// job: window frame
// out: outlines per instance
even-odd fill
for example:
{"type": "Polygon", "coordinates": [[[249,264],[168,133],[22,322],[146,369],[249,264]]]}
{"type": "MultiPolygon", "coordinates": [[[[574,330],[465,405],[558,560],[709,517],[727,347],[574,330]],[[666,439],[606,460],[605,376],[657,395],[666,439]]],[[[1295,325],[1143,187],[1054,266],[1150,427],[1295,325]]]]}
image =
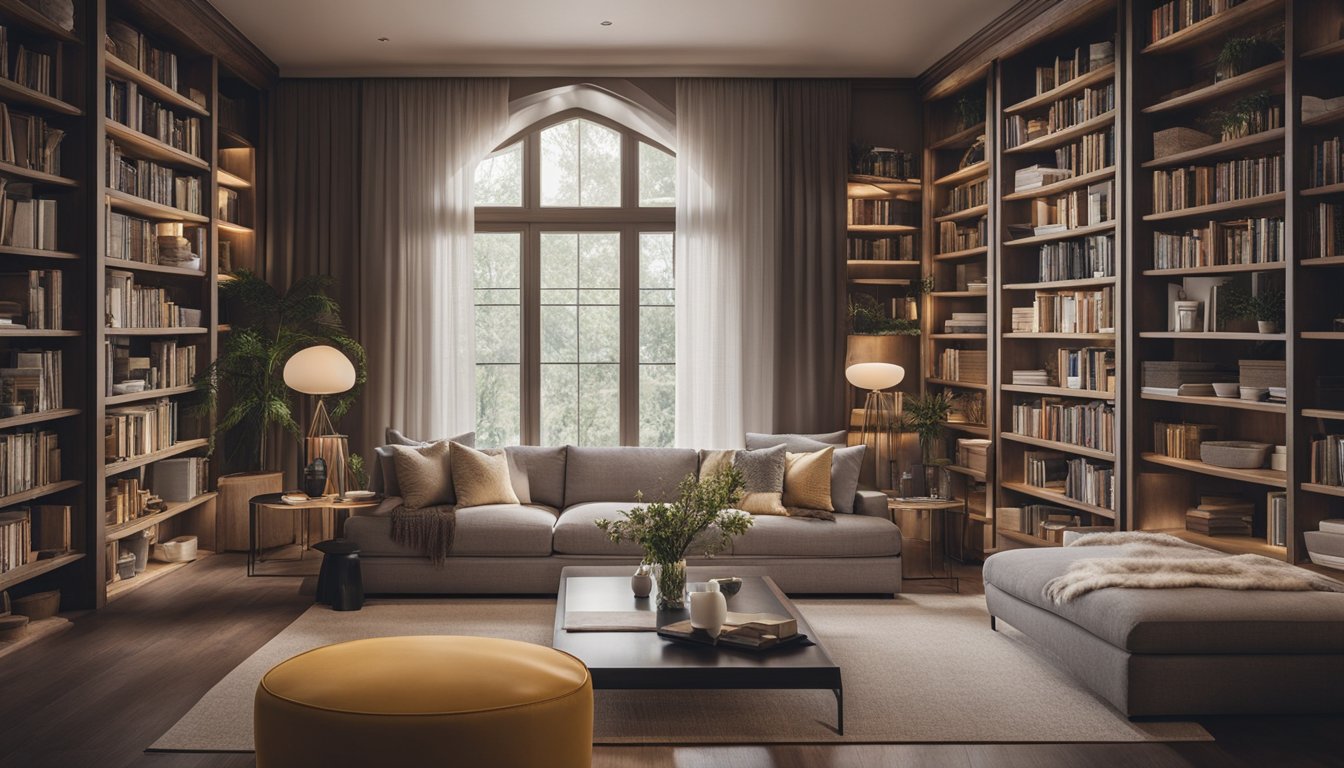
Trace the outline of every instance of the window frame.
{"type": "Polygon", "coordinates": [[[540,245],[542,233],[616,232],[620,236],[619,439],[622,446],[639,445],[639,368],[640,264],[639,241],[641,233],[675,233],[676,206],[639,206],[639,144],[644,143],[676,157],[673,151],[661,143],[620,123],[577,107],[536,122],[497,145],[495,152],[523,142],[523,204],[519,206],[478,206],[475,210],[475,232],[512,232],[520,235],[521,281],[520,306],[520,444],[539,445],[541,429],[541,360],[540,245]],[[547,128],[576,119],[586,119],[618,132],[621,138],[621,207],[566,207],[541,205],[541,133],[547,128]]]}

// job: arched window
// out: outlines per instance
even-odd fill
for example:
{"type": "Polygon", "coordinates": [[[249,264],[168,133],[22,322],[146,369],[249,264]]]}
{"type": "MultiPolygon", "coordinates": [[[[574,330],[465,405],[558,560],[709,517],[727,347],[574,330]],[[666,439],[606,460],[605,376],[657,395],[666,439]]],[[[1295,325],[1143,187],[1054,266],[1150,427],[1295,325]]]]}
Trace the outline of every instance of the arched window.
{"type": "Polygon", "coordinates": [[[512,444],[671,446],[674,438],[675,368],[674,272],[675,158],[665,146],[614,121],[587,111],[572,110],[551,116],[510,139],[479,165],[476,174],[475,284],[477,345],[477,442],[484,447],[512,444]]]}

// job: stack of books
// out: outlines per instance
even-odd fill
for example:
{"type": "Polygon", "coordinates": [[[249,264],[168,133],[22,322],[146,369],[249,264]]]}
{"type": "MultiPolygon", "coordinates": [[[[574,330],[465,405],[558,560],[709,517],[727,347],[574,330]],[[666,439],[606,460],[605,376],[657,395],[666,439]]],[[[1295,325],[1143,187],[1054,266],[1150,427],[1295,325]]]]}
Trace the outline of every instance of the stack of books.
{"type": "Polygon", "coordinates": [[[953,334],[962,334],[985,333],[987,329],[987,313],[979,312],[954,312],[951,318],[944,322],[944,333],[953,334]]]}
{"type": "Polygon", "coordinates": [[[1187,510],[1186,516],[1186,530],[1210,536],[1250,536],[1252,532],[1252,522],[1254,514],[1254,504],[1237,497],[1202,496],[1199,506],[1187,510]]]}
{"type": "Polygon", "coordinates": [[[1014,192],[1021,192],[1028,191],[1071,178],[1073,174],[1072,170],[1044,166],[1037,164],[1016,171],[1014,177],[1014,192]]]}
{"type": "Polygon", "coordinates": [[[1049,386],[1049,378],[1046,370],[1042,369],[1023,369],[1011,371],[1011,383],[1015,385],[1036,386],[1049,386]]]}

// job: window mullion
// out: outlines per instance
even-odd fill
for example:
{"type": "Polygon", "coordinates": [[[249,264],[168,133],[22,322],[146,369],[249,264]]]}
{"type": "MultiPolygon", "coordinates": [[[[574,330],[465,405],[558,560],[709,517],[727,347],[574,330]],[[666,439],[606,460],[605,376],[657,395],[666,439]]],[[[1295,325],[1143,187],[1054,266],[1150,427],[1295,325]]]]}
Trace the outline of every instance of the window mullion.
{"type": "Polygon", "coordinates": [[[521,443],[528,445],[540,444],[540,387],[541,377],[540,364],[541,350],[540,327],[540,228],[535,225],[526,225],[523,230],[522,297],[522,319],[523,337],[521,341],[522,364],[521,431],[521,443]]]}

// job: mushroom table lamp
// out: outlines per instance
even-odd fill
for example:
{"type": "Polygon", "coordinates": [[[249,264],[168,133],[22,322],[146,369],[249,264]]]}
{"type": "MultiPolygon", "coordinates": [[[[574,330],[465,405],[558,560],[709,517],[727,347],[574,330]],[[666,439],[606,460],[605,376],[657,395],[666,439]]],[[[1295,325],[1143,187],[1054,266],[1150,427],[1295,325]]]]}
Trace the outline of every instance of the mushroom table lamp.
{"type": "Polygon", "coordinates": [[[881,487],[885,481],[885,488],[895,488],[896,438],[898,431],[897,419],[901,411],[901,393],[890,391],[903,381],[905,372],[903,367],[892,363],[876,362],[865,362],[851,365],[845,371],[846,378],[853,386],[866,391],[861,439],[866,447],[872,439],[876,483],[881,487]]]}
{"type": "Polygon", "coordinates": [[[323,458],[328,468],[328,481],[325,493],[345,493],[348,462],[348,441],[346,435],[338,434],[325,405],[325,396],[349,391],[356,383],[356,371],[348,357],[337,348],[325,344],[302,349],[289,358],[283,369],[283,378],[286,385],[295,391],[317,397],[317,403],[305,443],[306,462],[310,463],[318,457],[323,458]]]}

